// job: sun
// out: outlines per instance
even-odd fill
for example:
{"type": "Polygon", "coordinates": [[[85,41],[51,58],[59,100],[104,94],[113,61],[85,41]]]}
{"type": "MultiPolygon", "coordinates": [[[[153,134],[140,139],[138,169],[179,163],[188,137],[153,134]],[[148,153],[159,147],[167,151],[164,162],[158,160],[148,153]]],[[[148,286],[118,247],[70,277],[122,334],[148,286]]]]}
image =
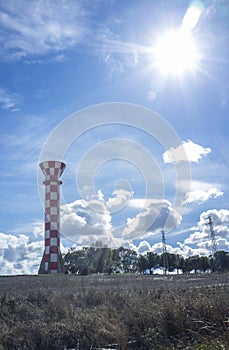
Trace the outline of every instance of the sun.
{"type": "Polygon", "coordinates": [[[180,75],[187,71],[192,71],[196,70],[198,65],[199,55],[196,45],[190,32],[185,30],[179,29],[181,30],[171,30],[166,33],[161,37],[158,40],[153,50],[154,56],[154,61],[157,69],[159,69],[163,74],[167,74],[180,75]]]}

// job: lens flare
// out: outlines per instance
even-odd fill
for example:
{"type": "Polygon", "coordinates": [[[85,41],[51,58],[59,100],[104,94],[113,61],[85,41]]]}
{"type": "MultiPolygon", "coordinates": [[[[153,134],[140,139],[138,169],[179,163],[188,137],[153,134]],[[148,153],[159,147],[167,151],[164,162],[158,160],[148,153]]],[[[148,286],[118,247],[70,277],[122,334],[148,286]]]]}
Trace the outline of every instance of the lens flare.
{"type": "Polygon", "coordinates": [[[201,15],[202,14],[204,10],[204,6],[202,2],[200,1],[193,1],[187,10],[184,16],[182,23],[182,28],[185,30],[190,31],[194,29],[198,23],[201,15]]]}

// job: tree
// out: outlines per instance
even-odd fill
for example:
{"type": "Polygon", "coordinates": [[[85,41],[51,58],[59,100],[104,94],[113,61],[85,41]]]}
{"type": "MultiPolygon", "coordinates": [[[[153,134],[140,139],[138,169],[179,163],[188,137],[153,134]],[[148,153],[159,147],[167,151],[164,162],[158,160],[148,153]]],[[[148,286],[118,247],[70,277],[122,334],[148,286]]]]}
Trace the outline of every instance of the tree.
{"type": "Polygon", "coordinates": [[[145,274],[148,267],[148,261],[146,256],[144,255],[140,255],[138,259],[137,267],[139,272],[140,273],[141,273],[145,274]]]}
{"type": "Polygon", "coordinates": [[[179,270],[182,270],[183,272],[184,258],[185,257],[180,256],[182,255],[176,254],[175,263],[175,268],[177,271],[177,275],[179,272],[179,270]]]}
{"type": "Polygon", "coordinates": [[[149,269],[150,273],[154,273],[153,272],[154,269],[159,267],[160,265],[160,256],[156,253],[151,252],[147,252],[146,259],[147,257],[147,268],[149,269]]]}
{"type": "Polygon", "coordinates": [[[96,273],[104,273],[109,271],[110,263],[110,253],[111,249],[107,248],[96,248],[94,256],[94,260],[95,270],[96,273]]]}
{"type": "MultiPolygon", "coordinates": [[[[103,273],[121,272],[128,273],[137,273],[135,272],[146,273],[147,268],[152,273],[155,268],[164,267],[164,263],[163,254],[160,255],[149,251],[146,255],[137,255],[136,251],[122,247],[114,249],[112,249],[105,247],[84,247],[79,250],[69,249],[68,253],[64,255],[64,259],[66,268],[69,273],[76,274],[103,273]]],[[[229,253],[224,251],[219,251],[215,253],[214,257],[210,256],[209,257],[196,255],[185,258],[178,254],[166,253],[169,267],[169,271],[172,271],[181,269],[183,273],[190,272],[194,270],[196,274],[198,271],[205,272],[209,269],[220,272],[229,271],[229,253]]]]}
{"type": "Polygon", "coordinates": [[[136,251],[129,249],[128,249],[121,247],[122,248],[118,248],[118,264],[117,264],[120,271],[122,271],[126,273],[131,272],[136,272],[136,270],[138,259],[136,251]]]}
{"type": "Polygon", "coordinates": [[[86,260],[86,251],[83,249],[79,250],[75,250],[71,248],[68,252],[68,253],[64,255],[64,259],[66,268],[69,273],[76,274],[80,274],[87,265],[86,260]]]}
{"type": "Polygon", "coordinates": [[[217,251],[214,256],[215,266],[216,271],[220,272],[224,272],[229,271],[229,253],[224,251],[217,251]]]}
{"type": "Polygon", "coordinates": [[[201,256],[199,260],[199,269],[200,271],[205,273],[206,271],[210,269],[211,265],[210,267],[210,262],[208,257],[204,256],[201,256]]]}
{"type": "Polygon", "coordinates": [[[184,266],[185,272],[191,272],[193,269],[196,275],[198,268],[199,270],[199,257],[200,259],[199,255],[194,255],[196,256],[191,256],[185,259],[185,263],[184,266]]]}

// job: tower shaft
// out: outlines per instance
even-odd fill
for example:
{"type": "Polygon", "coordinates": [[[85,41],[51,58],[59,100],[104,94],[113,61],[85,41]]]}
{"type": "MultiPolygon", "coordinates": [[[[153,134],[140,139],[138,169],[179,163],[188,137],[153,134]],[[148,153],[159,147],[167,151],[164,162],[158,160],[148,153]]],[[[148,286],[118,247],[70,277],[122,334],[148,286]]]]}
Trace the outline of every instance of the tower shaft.
{"type": "Polygon", "coordinates": [[[64,273],[64,265],[60,250],[60,186],[62,183],[59,179],[63,172],[65,167],[64,163],[56,161],[47,161],[39,164],[42,171],[45,176],[45,180],[43,183],[45,186],[45,219],[44,228],[45,248],[39,271],[40,274],[45,273],[49,273],[53,274],[60,273],[64,273]]]}

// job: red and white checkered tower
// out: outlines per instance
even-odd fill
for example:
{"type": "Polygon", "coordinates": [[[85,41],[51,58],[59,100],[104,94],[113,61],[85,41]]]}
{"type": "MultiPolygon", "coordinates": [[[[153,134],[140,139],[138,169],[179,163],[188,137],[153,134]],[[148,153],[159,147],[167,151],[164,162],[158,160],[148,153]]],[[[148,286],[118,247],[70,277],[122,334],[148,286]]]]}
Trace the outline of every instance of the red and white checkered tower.
{"type": "Polygon", "coordinates": [[[50,274],[63,273],[65,272],[64,265],[60,250],[60,186],[63,182],[59,179],[63,172],[66,166],[63,162],[55,161],[46,161],[39,164],[42,171],[45,177],[45,181],[43,183],[45,186],[45,248],[38,274],[50,274]]]}

